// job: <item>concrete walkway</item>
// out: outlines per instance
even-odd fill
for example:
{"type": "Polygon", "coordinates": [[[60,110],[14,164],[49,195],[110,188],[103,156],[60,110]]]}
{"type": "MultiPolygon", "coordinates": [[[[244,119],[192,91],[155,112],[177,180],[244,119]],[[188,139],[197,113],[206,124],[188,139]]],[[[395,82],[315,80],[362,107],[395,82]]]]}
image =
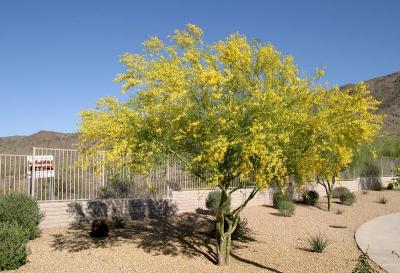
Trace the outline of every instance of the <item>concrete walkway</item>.
{"type": "Polygon", "coordinates": [[[395,213],[375,218],[360,226],[356,232],[355,237],[358,245],[362,251],[368,250],[368,254],[370,258],[388,272],[391,273],[400,273],[400,213],[395,213]]]}

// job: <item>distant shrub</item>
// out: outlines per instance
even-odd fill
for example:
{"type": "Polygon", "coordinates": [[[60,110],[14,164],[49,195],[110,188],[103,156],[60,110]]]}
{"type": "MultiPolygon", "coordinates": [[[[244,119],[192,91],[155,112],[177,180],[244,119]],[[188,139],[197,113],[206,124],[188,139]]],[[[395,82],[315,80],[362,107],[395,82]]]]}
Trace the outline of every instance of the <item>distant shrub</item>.
{"type": "Polygon", "coordinates": [[[371,190],[376,191],[381,191],[382,189],[382,185],[380,181],[378,180],[374,180],[370,185],[371,190]]]}
{"type": "Polygon", "coordinates": [[[20,193],[12,193],[0,197],[0,222],[16,222],[20,226],[26,230],[29,239],[33,239],[40,235],[39,223],[43,218],[43,213],[41,213],[38,205],[36,200],[26,194],[20,193]]]}
{"type": "Polygon", "coordinates": [[[378,201],[377,202],[381,204],[385,204],[388,203],[388,199],[386,197],[382,195],[383,196],[378,197],[378,201]]]}
{"type": "Polygon", "coordinates": [[[349,206],[353,205],[356,201],[356,196],[355,194],[351,192],[346,192],[348,193],[343,193],[339,198],[342,203],[343,204],[349,206]]]}
{"type": "Polygon", "coordinates": [[[369,192],[367,190],[363,190],[362,193],[364,195],[368,194],[369,192]]]}
{"type": "MultiPolygon", "coordinates": [[[[246,218],[239,219],[239,220],[235,230],[233,232],[231,236],[232,241],[233,240],[245,240],[252,239],[251,236],[251,231],[249,227],[248,228],[248,223],[246,218]]],[[[216,232],[216,224],[215,219],[214,219],[210,228],[210,237],[215,238],[216,232]]],[[[229,227],[227,222],[225,222],[224,228],[226,232],[227,231],[229,227]]]]}
{"type": "Polygon", "coordinates": [[[251,232],[249,227],[248,226],[248,222],[246,218],[242,218],[244,219],[239,219],[236,229],[234,231],[231,236],[232,240],[240,240],[249,238],[251,232]]]}
{"type": "Polygon", "coordinates": [[[318,233],[320,234],[314,235],[312,235],[307,238],[307,242],[309,246],[310,250],[311,250],[314,252],[320,253],[324,252],[324,251],[329,244],[329,242],[325,235],[318,233]]]}
{"type": "Polygon", "coordinates": [[[370,266],[369,261],[369,257],[367,252],[363,253],[358,257],[358,259],[357,263],[355,267],[352,271],[352,273],[378,273],[370,266]]]}
{"type": "Polygon", "coordinates": [[[107,237],[109,232],[109,229],[107,223],[106,224],[105,220],[100,219],[97,219],[92,222],[92,223],[90,235],[92,237],[107,237]]]}
{"type": "MultiPolygon", "coordinates": [[[[208,196],[207,196],[205,204],[207,208],[208,209],[215,214],[218,210],[221,198],[221,191],[218,191],[217,190],[209,192],[208,196]]],[[[228,204],[226,208],[225,209],[225,213],[228,213],[230,210],[230,200],[228,200],[228,204]]]]}
{"type": "Polygon", "coordinates": [[[376,162],[370,160],[365,162],[364,162],[360,168],[360,176],[363,177],[379,177],[380,175],[380,169],[376,162]]]}
{"type": "Polygon", "coordinates": [[[311,205],[315,205],[319,199],[319,193],[317,191],[313,190],[310,190],[303,194],[303,199],[306,204],[311,205]]]}
{"type": "Polygon", "coordinates": [[[343,186],[339,186],[339,187],[334,188],[332,192],[332,197],[335,198],[340,198],[341,195],[349,193],[350,191],[349,189],[343,186]]]}
{"type": "Polygon", "coordinates": [[[291,201],[292,199],[290,192],[287,190],[283,193],[280,191],[274,193],[273,198],[273,207],[277,209],[278,208],[278,204],[282,201],[291,201]]]}
{"type": "Polygon", "coordinates": [[[277,205],[277,209],[282,216],[289,217],[293,216],[295,212],[295,206],[291,200],[280,200],[277,205]]]}
{"type": "Polygon", "coordinates": [[[26,229],[22,227],[15,222],[0,222],[0,271],[3,270],[17,269],[17,268],[26,263],[29,251],[26,245],[29,239],[29,237],[26,229]]]}
{"type": "Polygon", "coordinates": [[[125,198],[129,197],[130,190],[130,186],[129,182],[114,178],[109,181],[108,181],[107,185],[100,188],[100,192],[99,195],[100,199],[121,198],[125,198]]]}
{"type": "Polygon", "coordinates": [[[126,227],[125,226],[125,220],[121,217],[113,217],[112,225],[113,227],[118,229],[126,227]]]}
{"type": "Polygon", "coordinates": [[[389,183],[387,187],[388,190],[393,190],[394,186],[393,183],[389,183]]]}

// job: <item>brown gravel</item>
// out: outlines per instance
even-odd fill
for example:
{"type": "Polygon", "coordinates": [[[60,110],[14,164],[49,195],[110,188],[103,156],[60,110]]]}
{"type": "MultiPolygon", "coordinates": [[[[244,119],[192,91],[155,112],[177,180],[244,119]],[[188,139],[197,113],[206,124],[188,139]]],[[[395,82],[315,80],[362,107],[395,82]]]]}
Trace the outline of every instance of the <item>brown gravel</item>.
{"type": "Polygon", "coordinates": [[[196,214],[186,214],[169,219],[151,219],[133,222],[123,230],[112,230],[110,238],[103,240],[94,240],[87,236],[87,229],[63,228],[44,230],[42,236],[30,243],[31,253],[28,263],[15,272],[137,272],[267,272],[304,273],[351,272],[360,253],[353,238],[358,225],[378,216],[400,211],[400,191],[367,192],[368,194],[357,193],[358,201],[351,208],[334,202],[332,212],[325,211],[326,203],[322,202],[318,204],[319,208],[300,205],[296,205],[296,215],[292,217],[279,217],[273,208],[263,206],[247,208],[242,216],[247,218],[255,240],[245,243],[236,243],[230,267],[221,268],[213,264],[214,251],[213,240],[204,232],[208,226],[208,217],[196,214]],[[319,254],[308,251],[305,240],[308,236],[319,232],[325,234],[331,242],[325,253],[319,254]],[[378,204],[377,197],[384,194],[389,201],[386,205],[378,204]],[[336,214],[338,209],[343,210],[343,214],[336,214]]]}

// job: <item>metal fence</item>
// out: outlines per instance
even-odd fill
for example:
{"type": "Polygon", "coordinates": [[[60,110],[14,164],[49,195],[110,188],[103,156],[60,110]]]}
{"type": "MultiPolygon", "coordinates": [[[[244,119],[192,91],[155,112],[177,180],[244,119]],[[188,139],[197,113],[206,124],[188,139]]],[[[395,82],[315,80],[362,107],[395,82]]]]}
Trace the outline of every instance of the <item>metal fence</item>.
{"type": "MultiPolygon", "coordinates": [[[[186,172],[179,161],[171,159],[160,165],[146,175],[139,175],[132,172],[127,168],[113,166],[104,164],[105,155],[102,151],[90,157],[80,154],[78,150],[41,148],[33,148],[32,155],[20,155],[0,154],[0,194],[6,194],[12,192],[22,192],[30,194],[40,201],[51,200],[79,200],[110,197],[114,194],[122,195],[126,197],[168,196],[170,190],[206,189],[212,187],[199,178],[186,172]]],[[[393,170],[400,164],[400,158],[383,157],[372,161],[366,170],[361,170],[357,167],[348,167],[340,176],[340,180],[355,180],[355,176],[380,176],[385,177],[394,176],[393,170]]],[[[233,184],[237,185],[242,181],[236,180],[233,184]]]]}

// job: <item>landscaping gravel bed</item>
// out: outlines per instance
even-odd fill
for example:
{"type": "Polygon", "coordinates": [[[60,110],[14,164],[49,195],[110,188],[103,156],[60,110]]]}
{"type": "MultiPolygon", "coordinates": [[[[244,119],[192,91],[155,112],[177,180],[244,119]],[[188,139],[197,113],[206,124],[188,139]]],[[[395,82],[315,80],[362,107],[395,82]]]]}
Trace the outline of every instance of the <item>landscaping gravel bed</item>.
{"type": "Polygon", "coordinates": [[[263,206],[246,208],[242,216],[246,218],[253,234],[246,242],[235,242],[230,266],[221,268],[215,265],[214,242],[208,231],[210,226],[210,216],[197,214],[184,214],[167,219],[147,219],[130,223],[123,229],[111,229],[109,239],[95,239],[88,237],[88,228],[60,228],[44,230],[40,238],[36,239],[29,244],[32,253],[29,257],[29,262],[14,272],[77,272],[81,273],[92,272],[221,272],[268,272],[303,273],[351,272],[360,253],[354,239],[354,233],[359,225],[377,216],[400,211],[400,191],[367,192],[368,194],[357,193],[358,200],[351,208],[334,202],[332,212],[327,212],[324,200],[315,207],[297,204],[295,216],[291,217],[283,217],[278,215],[275,209],[263,206]],[[326,235],[330,242],[324,253],[314,253],[309,250],[306,240],[308,236],[318,233],[326,235]],[[390,201],[386,204],[379,204],[377,200],[382,194],[390,201]],[[338,210],[344,211],[337,215],[338,210]]]}

